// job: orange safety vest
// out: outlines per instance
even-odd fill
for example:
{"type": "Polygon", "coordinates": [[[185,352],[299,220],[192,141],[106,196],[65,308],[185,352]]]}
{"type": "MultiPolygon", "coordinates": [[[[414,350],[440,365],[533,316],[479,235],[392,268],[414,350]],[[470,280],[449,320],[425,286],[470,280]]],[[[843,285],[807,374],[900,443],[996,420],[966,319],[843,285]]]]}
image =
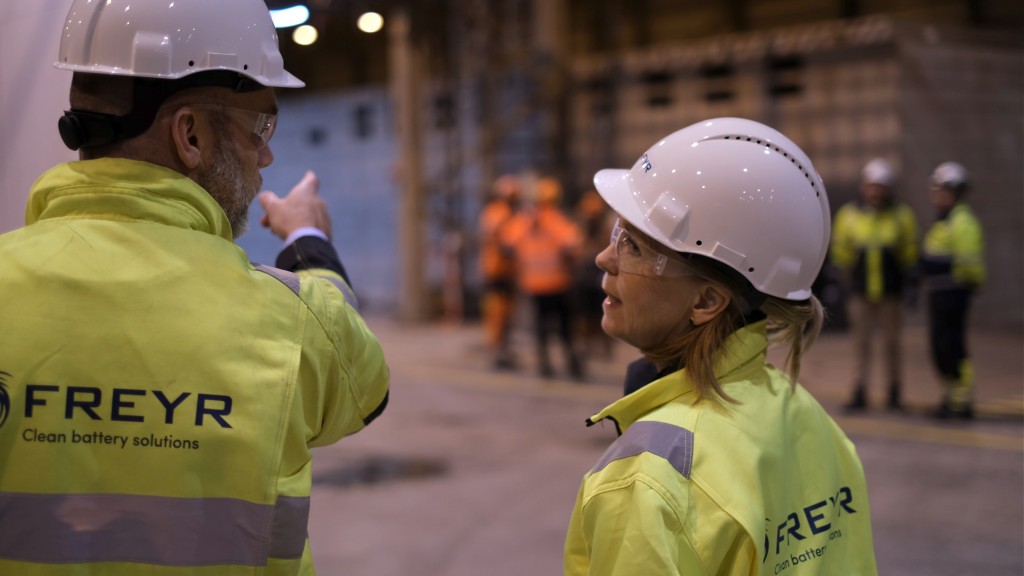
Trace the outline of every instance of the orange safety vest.
{"type": "Polygon", "coordinates": [[[577,226],[555,207],[541,205],[534,212],[518,214],[508,225],[502,238],[504,244],[514,252],[518,268],[517,279],[519,288],[525,293],[533,295],[553,294],[570,290],[573,279],[573,264],[581,243],[581,235],[577,226]]]}
{"type": "Polygon", "coordinates": [[[513,211],[507,202],[500,200],[494,200],[485,206],[480,217],[480,270],[485,280],[511,279],[515,273],[514,260],[503,252],[500,238],[504,227],[510,222],[514,215],[513,211]]]}

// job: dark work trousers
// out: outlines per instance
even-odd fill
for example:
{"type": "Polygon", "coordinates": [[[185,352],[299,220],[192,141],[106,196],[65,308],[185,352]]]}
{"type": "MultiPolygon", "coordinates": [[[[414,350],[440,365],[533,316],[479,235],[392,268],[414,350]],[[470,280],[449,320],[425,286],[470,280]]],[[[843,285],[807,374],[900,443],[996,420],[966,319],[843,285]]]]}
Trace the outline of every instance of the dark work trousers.
{"type": "Polygon", "coordinates": [[[930,291],[928,298],[928,316],[931,352],[934,365],[943,379],[949,381],[960,381],[962,376],[961,371],[964,360],[968,358],[966,340],[967,318],[971,294],[971,290],[958,288],[956,289],[930,291]]]}
{"type": "Polygon", "coordinates": [[[539,369],[544,375],[549,375],[552,371],[550,362],[548,334],[553,328],[557,330],[559,336],[565,348],[569,372],[574,376],[580,376],[582,369],[576,356],[573,339],[573,307],[569,292],[538,295],[532,295],[535,309],[535,334],[537,349],[539,369]]]}

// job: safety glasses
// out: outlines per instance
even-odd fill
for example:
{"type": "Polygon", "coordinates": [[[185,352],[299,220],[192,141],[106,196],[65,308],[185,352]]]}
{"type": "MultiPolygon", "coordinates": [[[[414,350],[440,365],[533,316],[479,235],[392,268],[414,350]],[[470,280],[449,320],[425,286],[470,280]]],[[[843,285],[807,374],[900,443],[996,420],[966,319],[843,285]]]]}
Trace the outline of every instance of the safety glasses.
{"type": "Polygon", "coordinates": [[[622,224],[621,219],[617,219],[611,233],[610,242],[614,249],[618,263],[618,271],[647,276],[680,277],[696,275],[682,262],[671,258],[636,240],[622,224]]]}
{"type": "Polygon", "coordinates": [[[261,148],[267,146],[275,131],[278,119],[278,115],[211,104],[192,104],[191,107],[219,111],[225,114],[254,134],[257,139],[257,145],[261,148]]]}

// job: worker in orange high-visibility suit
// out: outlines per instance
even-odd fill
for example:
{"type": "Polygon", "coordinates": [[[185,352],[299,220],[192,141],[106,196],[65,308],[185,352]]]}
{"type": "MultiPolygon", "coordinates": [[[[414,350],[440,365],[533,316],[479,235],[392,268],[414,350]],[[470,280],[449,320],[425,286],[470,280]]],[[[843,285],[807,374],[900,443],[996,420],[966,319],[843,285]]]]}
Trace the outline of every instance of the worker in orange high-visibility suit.
{"type": "Polygon", "coordinates": [[[573,329],[573,310],[571,295],[581,238],[579,228],[561,211],[562,186],[554,178],[541,178],[536,185],[536,202],[534,207],[517,215],[507,226],[502,236],[502,243],[515,258],[518,289],[533,301],[535,312],[534,328],[537,350],[539,372],[544,378],[554,375],[548,349],[548,333],[554,326],[557,330],[565,351],[570,376],[579,379],[583,377],[583,367],[574,346],[573,329]]]}
{"type": "Polygon", "coordinates": [[[510,334],[516,296],[515,283],[515,264],[510,254],[502,249],[500,239],[504,229],[517,213],[521,195],[521,185],[519,179],[512,175],[503,175],[494,182],[491,200],[484,206],[479,219],[479,234],[480,244],[479,265],[483,284],[482,313],[487,343],[493,354],[495,369],[512,369],[517,365],[510,346],[510,334]]]}
{"type": "Polygon", "coordinates": [[[585,358],[596,354],[607,358],[613,354],[613,339],[603,332],[601,325],[603,313],[603,302],[606,297],[601,285],[604,272],[595,264],[595,257],[606,248],[615,223],[615,216],[596,190],[587,190],[581,197],[576,206],[576,221],[580,228],[582,237],[580,255],[576,264],[574,302],[578,307],[577,314],[577,333],[579,337],[579,345],[585,358]]]}

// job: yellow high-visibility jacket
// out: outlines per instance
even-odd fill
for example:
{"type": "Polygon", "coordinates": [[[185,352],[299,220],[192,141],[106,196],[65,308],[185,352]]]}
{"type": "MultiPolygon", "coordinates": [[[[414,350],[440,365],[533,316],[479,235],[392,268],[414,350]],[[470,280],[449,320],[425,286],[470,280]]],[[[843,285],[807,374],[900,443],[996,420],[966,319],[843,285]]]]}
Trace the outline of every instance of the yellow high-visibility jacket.
{"type": "Polygon", "coordinates": [[[902,204],[895,204],[881,210],[869,210],[858,203],[849,203],[842,206],[837,213],[832,231],[830,254],[832,263],[845,272],[852,291],[872,302],[878,302],[884,297],[898,297],[904,288],[907,274],[917,262],[918,257],[916,220],[910,208],[902,204]]]}
{"type": "Polygon", "coordinates": [[[959,288],[976,288],[985,282],[986,270],[984,260],[984,241],[981,226],[967,204],[958,202],[945,217],[941,218],[930,227],[925,236],[922,258],[922,266],[927,287],[932,290],[939,290],[959,288]]]}
{"type": "Polygon", "coordinates": [[[341,276],[325,270],[291,272],[253,265],[233,241],[225,213],[203,188],[174,170],[119,158],[62,164],[44,174],[32,188],[24,228],[0,236],[0,463],[0,575],[286,575],[314,573],[307,539],[312,447],[326,445],[365,427],[385,406],[390,376],[379,343],[343,295],[341,276]]]}
{"type": "Polygon", "coordinates": [[[760,320],[729,337],[715,372],[725,392],[742,404],[698,399],[684,369],[660,378],[602,410],[589,421],[611,420],[622,433],[582,481],[565,543],[564,572],[567,576],[716,575],[863,576],[876,574],[866,484],[862,466],[851,442],[818,403],[800,385],[793,389],[785,375],[766,363],[766,322],[760,320]]]}

